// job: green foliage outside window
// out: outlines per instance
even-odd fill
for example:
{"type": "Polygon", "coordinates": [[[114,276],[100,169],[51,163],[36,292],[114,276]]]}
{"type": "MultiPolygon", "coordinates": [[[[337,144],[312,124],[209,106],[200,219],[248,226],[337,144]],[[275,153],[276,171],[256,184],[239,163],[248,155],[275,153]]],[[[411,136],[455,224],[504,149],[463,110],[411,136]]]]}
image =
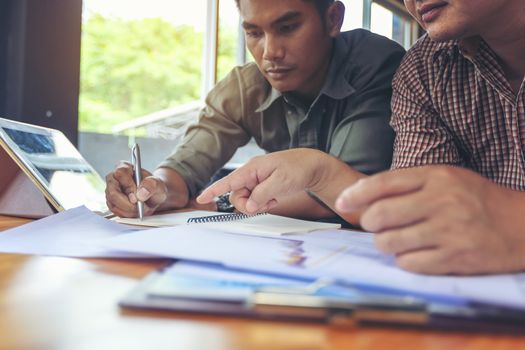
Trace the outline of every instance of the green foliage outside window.
{"type": "MultiPolygon", "coordinates": [[[[175,26],[161,19],[121,20],[94,15],[83,24],[82,43],[81,88],[79,118],[79,127],[81,131],[110,133],[113,125],[157,111],[199,99],[201,90],[203,46],[203,34],[188,26],[175,26]]],[[[235,65],[236,33],[235,29],[221,28],[218,72],[223,75],[235,65]]]]}

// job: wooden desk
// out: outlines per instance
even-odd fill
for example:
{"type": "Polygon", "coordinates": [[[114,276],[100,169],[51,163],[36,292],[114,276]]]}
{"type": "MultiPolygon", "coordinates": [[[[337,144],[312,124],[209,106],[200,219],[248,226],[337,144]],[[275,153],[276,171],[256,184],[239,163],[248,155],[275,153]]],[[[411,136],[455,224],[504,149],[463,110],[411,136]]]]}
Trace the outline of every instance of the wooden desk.
{"type": "MultiPolygon", "coordinates": [[[[0,254],[0,350],[58,350],[183,349],[214,350],[237,349],[241,350],[256,349],[266,350],[293,349],[375,349],[437,349],[525,349],[525,337],[410,330],[403,329],[325,326],[317,324],[272,322],[225,317],[201,316],[179,313],[122,310],[117,305],[118,300],[136,284],[137,280],[166,262],[162,260],[150,262],[127,260],[95,259],[80,259],[0,254]]],[[[26,222],[26,220],[0,217],[0,230],[26,222]]]]}

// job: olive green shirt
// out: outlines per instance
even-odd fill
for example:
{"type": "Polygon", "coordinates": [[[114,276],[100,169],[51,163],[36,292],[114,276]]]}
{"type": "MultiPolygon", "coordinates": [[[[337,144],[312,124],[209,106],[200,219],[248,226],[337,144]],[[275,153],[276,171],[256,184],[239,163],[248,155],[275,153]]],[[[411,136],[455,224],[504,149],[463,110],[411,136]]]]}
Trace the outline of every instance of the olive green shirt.
{"type": "Polygon", "coordinates": [[[271,87],[253,62],[233,69],[230,74],[216,85],[206,98],[206,105],[200,113],[198,121],[189,127],[182,141],[175,150],[159,167],[168,167],[177,171],[185,180],[191,196],[195,196],[209,181],[213,174],[229,161],[237,149],[247,143],[252,137],[263,150],[271,152],[300,147],[319,149],[337,157],[358,171],[368,174],[372,174],[389,168],[391,163],[394,135],[389,123],[392,78],[405,52],[403,48],[390,39],[360,29],[342,33],[335,38],[328,74],[321,92],[310,106],[303,105],[289,94],[283,94],[271,87]]]}

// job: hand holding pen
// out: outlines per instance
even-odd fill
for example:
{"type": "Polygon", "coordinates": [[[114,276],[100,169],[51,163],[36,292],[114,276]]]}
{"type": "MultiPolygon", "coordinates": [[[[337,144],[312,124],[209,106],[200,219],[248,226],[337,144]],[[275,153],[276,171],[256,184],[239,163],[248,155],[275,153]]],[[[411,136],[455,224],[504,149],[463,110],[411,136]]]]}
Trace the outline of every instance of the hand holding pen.
{"type": "Polygon", "coordinates": [[[115,215],[128,218],[137,217],[137,213],[142,217],[153,214],[159,207],[165,203],[168,193],[167,187],[163,180],[159,177],[146,170],[141,168],[140,149],[136,146],[132,148],[131,161],[121,161],[113,171],[106,176],[106,202],[109,208],[115,215]]]}

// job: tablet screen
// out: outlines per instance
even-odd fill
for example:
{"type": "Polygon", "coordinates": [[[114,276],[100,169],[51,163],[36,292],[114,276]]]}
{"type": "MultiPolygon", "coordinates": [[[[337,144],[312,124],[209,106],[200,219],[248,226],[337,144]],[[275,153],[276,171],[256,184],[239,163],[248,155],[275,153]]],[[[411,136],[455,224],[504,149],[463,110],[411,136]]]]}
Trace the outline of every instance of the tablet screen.
{"type": "Polygon", "coordinates": [[[107,212],[105,200],[105,182],[95,170],[90,166],[64,134],[57,130],[33,126],[0,118],[0,131],[1,137],[17,158],[48,192],[64,209],[68,209],[83,205],[94,211],[103,213],[107,212]]]}

